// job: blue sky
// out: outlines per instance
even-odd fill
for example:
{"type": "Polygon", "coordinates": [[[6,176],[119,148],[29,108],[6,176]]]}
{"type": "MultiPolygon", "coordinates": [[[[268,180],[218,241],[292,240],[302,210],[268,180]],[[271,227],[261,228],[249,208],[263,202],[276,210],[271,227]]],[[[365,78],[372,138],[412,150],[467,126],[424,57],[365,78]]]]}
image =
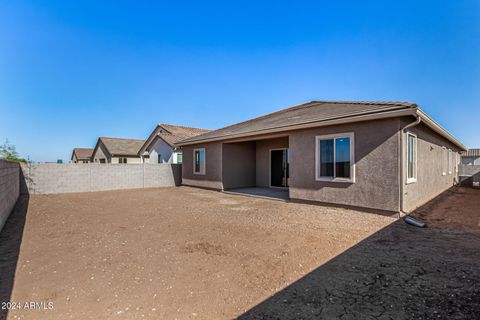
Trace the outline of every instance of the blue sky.
{"type": "Polygon", "coordinates": [[[22,155],[36,161],[68,160],[73,147],[93,147],[98,136],[146,138],[157,123],[170,123],[214,129],[309,100],[395,100],[416,102],[435,119],[469,147],[480,147],[480,0],[427,1],[217,1],[128,1],[0,1],[0,143],[8,138],[22,155]]]}

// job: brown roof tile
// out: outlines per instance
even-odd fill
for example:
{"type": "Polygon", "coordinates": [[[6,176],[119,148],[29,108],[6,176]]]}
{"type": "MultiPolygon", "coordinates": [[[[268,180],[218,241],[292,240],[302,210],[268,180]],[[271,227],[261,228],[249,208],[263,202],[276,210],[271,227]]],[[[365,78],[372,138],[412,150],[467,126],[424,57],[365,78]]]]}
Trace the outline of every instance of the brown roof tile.
{"type": "Polygon", "coordinates": [[[172,147],[179,141],[193,137],[211,131],[206,129],[190,127],[168,124],[158,124],[138,152],[139,153],[146,150],[150,145],[156,141],[156,138],[160,138],[172,147]]]}
{"type": "Polygon", "coordinates": [[[145,141],[146,140],[130,139],[119,138],[103,137],[98,138],[104,145],[110,153],[112,155],[136,156],[141,148],[145,141]]]}
{"type": "Polygon", "coordinates": [[[201,142],[205,140],[212,139],[228,138],[233,135],[252,135],[261,130],[272,129],[313,122],[349,117],[359,115],[411,108],[417,108],[416,104],[404,102],[381,102],[359,101],[311,101],[249,120],[235,124],[190,138],[181,141],[179,144],[194,142],[201,142]]]}
{"type": "Polygon", "coordinates": [[[72,157],[73,159],[73,154],[76,154],[77,159],[90,159],[93,153],[94,149],[92,148],[74,148],[73,151],[72,157]]]}
{"type": "Polygon", "coordinates": [[[471,157],[480,157],[480,148],[475,148],[477,149],[469,149],[465,152],[462,153],[462,156],[471,157]]]}

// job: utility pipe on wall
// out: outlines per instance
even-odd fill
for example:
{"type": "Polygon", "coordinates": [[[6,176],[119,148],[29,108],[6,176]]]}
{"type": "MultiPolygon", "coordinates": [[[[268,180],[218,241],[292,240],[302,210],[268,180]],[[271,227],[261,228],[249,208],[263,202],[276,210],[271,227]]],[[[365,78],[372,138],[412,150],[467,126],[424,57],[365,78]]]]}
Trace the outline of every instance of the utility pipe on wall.
{"type": "Polygon", "coordinates": [[[405,182],[404,175],[404,164],[405,166],[404,159],[405,159],[404,154],[404,134],[406,130],[416,126],[420,124],[422,120],[421,116],[415,115],[416,119],[414,122],[408,124],[400,130],[400,180],[399,178],[400,186],[400,199],[399,197],[400,205],[399,203],[400,211],[400,216],[405,215],[406,215],[405,211],[404,210],[404,186],[405,182]]]}

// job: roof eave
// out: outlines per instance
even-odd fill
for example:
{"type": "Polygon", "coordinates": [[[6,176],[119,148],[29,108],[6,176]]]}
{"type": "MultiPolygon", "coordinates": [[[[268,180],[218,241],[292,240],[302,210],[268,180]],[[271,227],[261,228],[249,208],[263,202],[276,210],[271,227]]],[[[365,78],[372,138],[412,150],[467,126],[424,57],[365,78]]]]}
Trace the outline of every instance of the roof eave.
{"type": "Polygon", "coordinates": [[[179,147],[190,145],[227,140],[272,133],[276,133],[286,131],[304,129],[316,127],[335,125],[349,123],[366,121],[389,118],[407,116],[420,116],[425,124],[442,136],[456,145],[463,150],[467,150],[466,147],[419,108],[415,107],[416,108],[410,108],[363,115],[345,117],[319,121],[314,121],[306,123],[285,126],[260,130],[242,134],[237,134],[207,139],[194,140],[175,143],[174,146],[179,147]]]}
{"type": "Polygon", "coordinates": [[[466,151],[467,149],[464,145],[445,129],[442,127],[422,110],[421,109],[417,109],[416,114],[421,118],[423,123],[424,123],[434,131],[453,143],[463,151],[466,151]]]}
{"type": "Polygon", "coordinates": [[[348,123],[365,121],[388,118],[404,116],[415,115],[416,108],[411,108],[407,109],[403,109],[370,114],[365,114],[354,116],[350,116],[342,118],[337,118],[325,120],[300,123],[300,124],[289,125],[280,127],[258,130],[242,134],[236,134],[225,136],[206,139],[186,141],[176,143],[175,146],[179,147],[189,145],[233,139],[272,133],[279,133],[279,132],[295,130],[317,127],[333,125],[348,123]]]}

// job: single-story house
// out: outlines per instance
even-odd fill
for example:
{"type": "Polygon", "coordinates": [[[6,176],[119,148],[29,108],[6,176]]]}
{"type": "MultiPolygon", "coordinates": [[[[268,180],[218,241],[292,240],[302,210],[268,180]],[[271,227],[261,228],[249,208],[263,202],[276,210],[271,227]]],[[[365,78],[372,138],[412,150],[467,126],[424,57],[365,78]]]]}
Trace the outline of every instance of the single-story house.
{"type": "Polygon", "coordinates": [[[145,154],[148,155],[150,163],[182,163],[182,153],[181,149],[175,147],[174,144],[179,141],[205,133],[210,130],[169,124],[158,124],[140,149],[138,155],[140,156],[145,154]]]}
{"type": "Polygon", "coordinates": [[[310,201],[342,206],[349,206],[394,212],[410,212],[446,190],[458,182],[457,167],[460,162],[460,152],[467,150],[463,145],[415,104],[403,102],[375,102],[311,101],[180,141],[175,145],[183,149],[182,184],[221,190],[238,190],[242,188],[272,188],[267,191],[283,190],[291,200],[310,201]]]}
{"type": "Polygon", "coordinates": [[[94,148],[74,148],[72,153],[71,160],[72,163],[90,163],[94,148]]]}
{"type": "Polygon", "coordinates": [[[463,165],[480,165],[480,148],[478,149],[469,149],[465,152],[463,152],[461,157],[461,161],[463,165]]]}
{"type": "Polygon", "coordinates": [[[99,163],[119,163],[123,164],[142,163],[144,159],[138,155],[140,149],[145,142],[145,140],[129,139],[120,138],[100,137],[98,139],[92,155],[92,162],[99,163]]]}

